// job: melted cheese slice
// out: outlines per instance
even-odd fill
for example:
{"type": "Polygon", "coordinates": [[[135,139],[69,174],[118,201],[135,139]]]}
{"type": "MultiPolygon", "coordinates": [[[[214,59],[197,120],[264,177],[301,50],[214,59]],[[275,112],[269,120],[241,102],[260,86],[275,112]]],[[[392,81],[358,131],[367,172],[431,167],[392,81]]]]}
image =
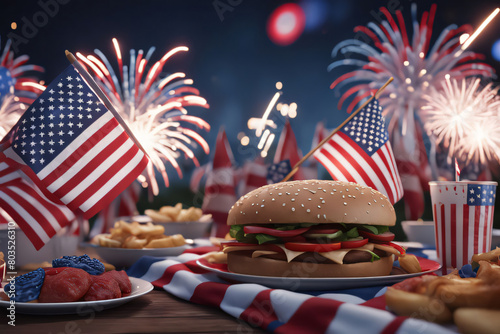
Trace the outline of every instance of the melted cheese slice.
{"type": "Polygon", "coordinates": [[[266,255],[272,255],[277,254],[279,253],[275,251],[257,250],[252,253],[252,258],[255,258],[266,255]]]}
{"type": "MultiPolygon", "coordinates": [[[[343,249],[327,252],[319,252],[322,256],[329,259],[334,262],[339,264],[343,264],[343,260],[346,254],[352,250],[369,251],[373,251],[374,248],[378,248],[389,252],[390,254],[395,252],[399,254],[395,249],[389,246],[385,246],[383,249],[377,246],[384,246],[382,245],[376,245],[372,243],[368,243],[361,247],[349,249],[343,249]]],[[[277,254],[278,252],[266,250],[259,250],[259,244],[254,246],[232,246],[224,247],[223,252],[228,253],[233,251],[248,250],[255,250],[252,254],[252,258],[260,257],[261,256],[271,254],[277,254]]],[[[298,257],[306,252],[293,251],[285,248],[284,245],[276,244],[276,246],[280,247],[283,251],[287,258],[287,263],[298,257]]]]}
{"type": "Polygon", "coordinates": [[[343,260],[346,254],[351,251],[353,250],[368,251],[373,251],[374,247],[374,243],[367,243],[361,247],[349,249],[342,249],[334,251],[326,252],[322,252],[318,254],[320,254],[324,257],[329,259],[334,262],[339,264],[343,264],[343,260]]]}

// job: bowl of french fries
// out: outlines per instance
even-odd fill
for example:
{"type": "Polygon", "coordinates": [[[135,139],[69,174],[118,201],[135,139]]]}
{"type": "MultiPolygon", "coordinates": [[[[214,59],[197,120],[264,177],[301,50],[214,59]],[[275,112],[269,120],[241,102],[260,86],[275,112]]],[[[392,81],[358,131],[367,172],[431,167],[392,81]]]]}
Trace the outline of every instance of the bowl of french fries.
{"type": "Polygon", "coordinates": [[[91,241],[90,244],[95,247],[97,254],[104,260],[117,267],[129,267],[143,256],[154,256],[158,257],[165,256],[177,256],[190,247],[188,241],[180,234],[169,235],[165,233],[165,229],[161,225],[153,224],[152,222],[140,223],[136,221],[129,222],[122,220],[115,222],[114,227],[110,229],[110,233],[96,235],[91,241]]]}
{"type": "Polygon", "coordinates": [[[149,217],[154,224],[158,224],[164,227],[166,234],[181,234],[186,238],[194,239],[199,238],[208,237],[210,233],[210,229],[212,224],[212,216],[209,214],[203,214],[202,209],[194,207],[184,208],[181,203],[178,203],[174,206],[163,206],[158,210],[149,209],[145,210],[145,215],[149,217]]]}

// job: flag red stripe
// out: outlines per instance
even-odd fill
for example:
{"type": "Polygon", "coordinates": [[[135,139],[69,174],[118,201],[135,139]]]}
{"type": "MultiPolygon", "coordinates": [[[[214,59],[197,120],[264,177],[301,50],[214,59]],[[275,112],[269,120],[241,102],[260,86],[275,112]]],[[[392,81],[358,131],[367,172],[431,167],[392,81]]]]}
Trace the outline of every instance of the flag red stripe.
{"type": "MultiPolygon", "coordinates": [[[[438,229],[438,217],[439,213],[437,210],[437,206],[435,203],[433,206],[434,223],[435,235],[436,240],[438,241],[438,236],[439,238],[438,229]]],[[[442,244],[442,241],[439,240],[439,242],[436,243],[436,247],[437,257],[440,258],[440,248],[442,244]]]]}
{"type": "Polygon", "coordinates": [[[456,256],[457,254],[456,233],[457,223],[456,211],[457,207],[456,204],[451,204],[450,207],[451,207],[450,212],[450,221],[452,222],[450,228],[451,239],[450,240],[451,262],[451,266],[455,267],[456,269],[457,265],[457,260],[456,256]]]}
{"type": "Polygon", "coordinates": [[[216,282],[202,282],[196,286],[191,298],[190,301],[198,304],[216,307],[219,307],[223,299],[226,292],[230,285],[216,282]]]}
{"type": "MultiPolygon", "coordinates": [[[[61,198],[68,194],[72,190],[79,185],[87,177],[102,164],[103,161],[109,156],[111,152],[117,151],[122,144],[128,140],[128,135],[124,132],[119,136],[89,162],[77,173],[65,182],[66,183],[54,192],[55,195],[61,198]]],[[[75,202],[76,198],[67,206],[77,209],[79,205],[85,201],[75,202]]],[[[92,194],[97,188],[95,188],[89,184],[84,192],[92,194]]],[[[109,175],[103,180],[107,180],[113,173],[113,166],[109,166],[111,167],[105,172],[109,175]]],[[[125,163],[126,159],[120,159],[125,163]]],[[[52,174],[56,173],[57,169],[52,174]]],[[[130,154],[128,157],[131,158],[130,154]]]]}
{"type": "MultiPolygon", "coordinates": [[[[107,194],[102,197],[92,208],[88,210],[84,213],[83,217],[87,219],[93,216],[99,212],[106,204],[110,202],[115,198],[135,180],[137,176],[143,172],[147,165],[149,160],[144,154],[141,160],[128,174],[123,176],[118,184],[112,189],[108,190],[107,194]]],[[[136,145],[134,148],[137,152],[139,150],[136,145]]]]}
{"type": "Polygon", "coordinates": [[[480,217],[480,211],[481,211],[479,206],[475,206],[474,209],[474,254],[478,254],[479,252],[479,247],[478,242],[480,233],[479,229],[480,217]]]}
{"type": "Polygon", "coordinates": [[[261,291],[257,294],[252,302],[240,315],[240,319],[244,320],[254,326],[257,326],[266,329],[270,323],[277,320],[277,317],[275,313],[271,302],[270,295],[273,290],[270,289],[261,291]]]}
{"type": "MultiPolygon", "coordinates": [[[[343,157],[347,159],[354,170],[358,172],[361,177],[366,185],[372,188],[376,189],[375,185],[365,171],[357,161],[357,160],[352,157],[349,151],[345,149],[338,142],[332,141],[335,145],[331,145],[334,150],[340,153],[343,157]]],[[[354,148],[359,146],[354,143],[346,136],[340,133],[340,137],[344,138],[349,145],[350,144],[352,149],[357,150],[354,148]]],[[[355,181],[353,177],[347,181],[355,181]]],[[[337,168],[340,163],[336,164],[337,168]]],[[[366,159],[363,155],[363,157],[366,162],[366,159]]],[[[345,170],[344,166],[342,170],[345,170]]]]}
{"type": "Polygon", "coordinates": [[[57,213],[61,213],[56,207],[47,202],[27,184],[18,179],[4,184],[3,191],[6,194],[25,209],[29,214],[36,218],[36,222],[41,226],[49,237],[52,237],[57,232],[46,216],[44,216],[34,204],[35,203],[43,207],[52,214],[54,215],[54,221],[58,224],[60,222],[64,223],[65,216],[57,213]],[[13,187],[17,188],[35,198],[32,204],[31,198],[25,198],[21,195],[17,193],[12,189],[13,187]]]}
{"type": "Polygon", "coordinates": [[[397,331],[401,326],[408,318],[409,317],[400,316],[398,316],[393,320],[384,328],[380,334],[392,334],[397,332],[397,331]]]}
{"type": "Polygon", "coordinates": [[[442,252],[441,257],[441,258],[443,265],[442,272],[445,273],[447,272],[447,266],[446,255],[447,253],[445,245],[446,245],[446,238],[445,223],[444,223],[446,218],[445,213],[445,209],[444,205],[441,205],[440,209],[441,227],[441,245],[440,247],[442,252]]]}
{"type": "MultiPolygon", "coordinates": [[[[138,147],[133,146],[116,161],[109,168],[90,184],[87,187],[84,191],[83,191],[69,203],[68,202],[68,207],[73,208],[75,210],[79,209],[82,204],[87,200],[110,179],[116,174],[117,174],[122,167],[134,157],[138,150],[138,147]]],[[[81,182],[82,179],[72,178],[77,183],[81,182]]],[[[119,195],[119,193],[112,198],[113,199],[119,195]]],[[[94,170],[88,170],[87,172],[91,172],[94,170]]],[[[98,161],[94,161],[93,164],[96,162],[98,161]]]]}
{"type": "MultiPolygon", "coordinates": [[[[371,157],[366,154],[362,148],[353,141],[346,135],[343,133],[339,133],[339,136],[343,138],[349,144],[351,148],[359,154],[367,163],[375,174],[378,179],[382,184],[386,191],[387,196],[391,199],[395,198],[390,187],[387,179],[384,175],[379,166],[375,163],[371,157]]],[[[377,151],[380,152],[380,149],[377,151]]],[[[353,159],[353,157],[350,158],[353,159]]]]}
{"type": "Polygon", "coordinates": [[[388,159],[392,167],[393,172],[391,172],[397,191],[397,196],[396,200],[402,198],[403,196],[403,186],[401,180],[401,178],[399,174],[393,150],[391,145],[390,142],[387,142],[386,146],[389,159],[388,159]]]}
{"type": "Polygon", "coordinates": [[[266,176],[264,176],[253,174],[248,174],[246,180],[246,186],[248,186],[257,188],[267,184],[267,180],[266,176]]]}
{"type": "Polygon", "coordinates": [[[464,251],[463,254],[462,263],[468,263],[469,259],[468,253],[469,241],[469,207],[467,204],[463,205],[463,232],[462,243],[464,251]]]}
{"type": "MultiPolygon", "coordinates": [[[[339,171],[341,175],[337,175],[334,170],[327,169],[330,174],[334,180],[354,180],[353,176],[351,175],[344,165],[339,162],[334,156],[330,154],[330,152],[325,149],[321,149],[320,154],[324,155],[325,158],[332,162],[339,171]]],[[[331,145],[328,141],[327,143],[323,145],[331,145]]]]}
{"type": "Polygon", "coordinates": [[[105,136],[111,132],[115,128],[119,125],[115,118],[111,118],[99,131],[97,131],[77,148],[73,153],[62,162],[49,174],[43,179],[43,183],[47,186],[51,184],[61,177],[66,172],[83,158],[86,153],[99,144],[101,144],[105,136]]]}
{"type": "MultiPolygon", "coordinates": [[[[28,222],[25,221],[23,217],[19,213],[19,212],[12,207],[9,203],[9,201],[5,201],[4,199],[0,197],[0,207],[6,211],[22,230],[28,238],[32,243],[34,247],[38,250],[46,244],[44,242],[33,229],[28,222]]],[[[0,192],[3,192],[3,187],[0,187],[0,192]]]]}
{"type": "Polygon", "coordinates": [[[391,203],[395,203],[401,196],[399,189],[399,186],[401,183],[399,175],[394,175],[393,170],[390,168],[393,167],[392,161],[395,160],[389,161],[389,160],[393,159],[390,153],[392,150],[388,141],[377,153],[380,158],[385,166],[390,176],[391,177],[382,178],[387,181],[387,185],[390,189],[392,184],[394,187],[394,192],[391,190],[391,193],[393,193],[393,197],[390,199],[391,203]],[[389,180],[393,180],[393,182],[389,182],[389,180]]]}
{"type": "Polygon", "coordinates": [[[293,334],[312,333],[324,333],[328,328],[328,327],[335,317],[337,310],[344,303],[339,301],[315,297],[305,300],[299,307],[286,324],[281,326],[276,329],[275,333],[293,334]],[[311,321],[311,319],[315,319],[315,321],[311,321]]]}

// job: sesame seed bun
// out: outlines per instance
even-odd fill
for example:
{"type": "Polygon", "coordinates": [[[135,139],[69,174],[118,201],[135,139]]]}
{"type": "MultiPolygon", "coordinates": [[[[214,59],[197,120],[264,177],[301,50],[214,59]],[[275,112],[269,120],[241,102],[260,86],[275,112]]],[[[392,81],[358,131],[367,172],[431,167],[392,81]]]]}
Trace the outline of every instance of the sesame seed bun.
{"type": "Polygon", "coordinates": [[[396,215],[393,207],[385,195],[371,188],[354,183],[328,180],[305,180],[286,182],[264,186],[254,190],[243,196],[236,202],[229,212],[227,225],[283,224],[306,223],[324,224],[329,223],[360,224],[394,226],[396,221],[396,215]]]}

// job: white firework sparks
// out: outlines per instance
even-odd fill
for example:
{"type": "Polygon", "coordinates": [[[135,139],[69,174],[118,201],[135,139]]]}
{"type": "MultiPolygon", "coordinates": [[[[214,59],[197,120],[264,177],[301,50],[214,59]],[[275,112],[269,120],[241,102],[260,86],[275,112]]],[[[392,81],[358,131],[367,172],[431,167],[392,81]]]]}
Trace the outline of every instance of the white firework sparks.
{"type": "Polygon", "coordinates": [[[146,72],[146,68],[155,47],[150,48],[144,57],[144,50],[130,50],[130,67],[123,65],[122,54],[117,40],[113,39],[119,71],[119,79],[105,55],[99,50],[95,50],[96,56],[92,55],[87,56],[77,53],[78,57],[89,67],[96,77],[96,81],[126,122],[149,156],[150,160],[145,176],[152,191],[156,195],[160,192],[155,175],[155,168],[161,175],[167,187],[169,183],[165,164],[167,160],[176,170],[179,176],[182,177],[182,171],[177,161],[181,156],[192,160],[196,166],[200,166],[193,150],[198,145],[209,155],[209,145],[195,129],[210,131],[210,125],[199,117],[188,115],[187,107],[194,106],[208,108],[207,101],[199,95],[199,91],[191,86],[194,82],[190,79],[185,79],[186,75],[181,72],[177,72],[160,79],[160,75],[165,64],[170,57],[181,51],[189,51],[185,46],[177,47],[169,51],[146,72]]]}
{"type": "Polygon", "coordinates": [[[460,83],[455,80],[444,80],[441,89],[431,88],[428,95],[423,96],[427,103],[422,109],[422,117],[424,121],[424,127],[428,135],[435,141],[436,145],[440,145],[447,149],[449,157],[456,157],[467,164],[471,162],[477,164],[484,165],[490,161],[498,160],[500,156],[500,111],[500,98],[497,94],[499,88],[494,88],[491,83],[483,88],[480,84],[480,79],[468,80],[463,79],[460,83]]]}
{"type": "Polygon", "coordinates": [[[38,84],[34,78],[26,76],[30,71],[41,72],[45,70],[40,66],[28,64],[29,58],[27,55],[15,56],[13,51],[10,49],[12,41],[8,40],[0,56],[0,138],[1,140],[17,122],[26,108],[44,91],[45,86],[38,84]]]}

